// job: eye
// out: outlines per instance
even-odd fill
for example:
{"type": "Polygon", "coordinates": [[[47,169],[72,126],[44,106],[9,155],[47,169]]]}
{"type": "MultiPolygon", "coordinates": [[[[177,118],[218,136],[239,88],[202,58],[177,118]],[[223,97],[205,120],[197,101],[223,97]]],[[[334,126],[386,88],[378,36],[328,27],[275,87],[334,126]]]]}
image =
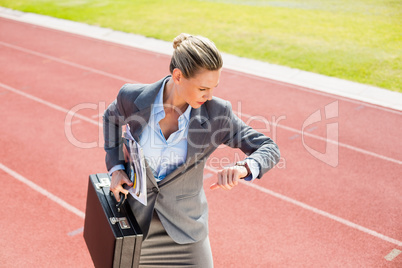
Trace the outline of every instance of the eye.
{"type": "Polygon", "coordinates": [[[203,88],[199,88],[200,91],[205,91],[207,89],[203,88]]]}

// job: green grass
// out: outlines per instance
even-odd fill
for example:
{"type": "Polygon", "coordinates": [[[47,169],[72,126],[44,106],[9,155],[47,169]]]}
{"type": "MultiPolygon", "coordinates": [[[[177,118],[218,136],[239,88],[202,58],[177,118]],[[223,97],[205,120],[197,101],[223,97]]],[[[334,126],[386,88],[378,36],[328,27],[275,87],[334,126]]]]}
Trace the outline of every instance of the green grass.
{"type": "Polygon", "coordinates": [[[0,6],[72,20],[170,41],[181,32],[204,35],[214,41],[221,51],[244,57],[251,58],[322,74],[332,76],[402,92],[402,1],[398,0],[280,0],[273,1],[261,0],[213,0],[207,1],[185,0],[41,0],[0,0],[0,6]]]}

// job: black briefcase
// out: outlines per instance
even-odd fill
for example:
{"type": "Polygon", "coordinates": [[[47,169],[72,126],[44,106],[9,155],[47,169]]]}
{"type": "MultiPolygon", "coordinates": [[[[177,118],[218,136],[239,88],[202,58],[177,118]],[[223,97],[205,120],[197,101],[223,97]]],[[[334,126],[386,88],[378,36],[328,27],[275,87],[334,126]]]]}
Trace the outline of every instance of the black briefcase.
{"type": "Polygon", "coordinates": [[[116,200],[110,191],[110,176],[105,172],[100,174],[94,174],[89,176],[89,180],[85,218],[84,231],[83,235],[95,267],[138,267],[142,240],[143,236],[139,226],[127,202],[123,203],[118,209],[116,200]]]}

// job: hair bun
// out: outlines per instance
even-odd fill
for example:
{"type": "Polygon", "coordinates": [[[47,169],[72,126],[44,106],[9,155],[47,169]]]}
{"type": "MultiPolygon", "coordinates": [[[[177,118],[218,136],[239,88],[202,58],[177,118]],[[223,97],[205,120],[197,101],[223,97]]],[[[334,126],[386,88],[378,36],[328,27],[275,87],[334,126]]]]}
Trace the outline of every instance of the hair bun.
{"type": "Polygon", "coordinates": [[[174,38],[173,43],[173,48],[175,49],[180,46],[182,42],[186,40],[190,37],[192,36],[186,33],[181,33],[181,34],[174,38]]]}

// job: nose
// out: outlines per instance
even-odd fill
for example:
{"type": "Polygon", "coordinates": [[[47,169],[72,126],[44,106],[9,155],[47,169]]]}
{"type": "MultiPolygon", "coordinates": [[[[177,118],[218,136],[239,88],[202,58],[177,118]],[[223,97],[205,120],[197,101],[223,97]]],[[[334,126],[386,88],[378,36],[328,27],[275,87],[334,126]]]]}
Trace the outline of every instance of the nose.
{"type": "Polygon", "coordinates": [[[212,101],[212,95],[213,97],[212,90],[208,90],[204,96],[204,98],[205,98],[210,101],[211,99],[212,101]]]}

